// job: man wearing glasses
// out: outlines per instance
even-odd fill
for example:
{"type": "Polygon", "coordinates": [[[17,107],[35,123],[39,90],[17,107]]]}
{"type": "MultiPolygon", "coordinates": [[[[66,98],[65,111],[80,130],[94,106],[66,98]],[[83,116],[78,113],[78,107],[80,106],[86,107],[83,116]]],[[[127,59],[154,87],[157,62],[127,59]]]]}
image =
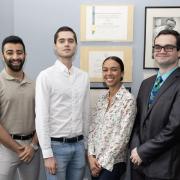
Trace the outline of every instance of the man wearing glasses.
{"type": "Polygon", "coordinates": [[[143,81],[140,88],[137,99],[137,104],[138,110],[134,129],[130,145],[131,145],[131,154],[130,158],[132,163],[132,180],[180,180],[180,137],[180,85],[180,69],[178,66],[180,55],[180,35],[177,31],[171,30],[163,30],[155,37],[153,51],[154,58],[158,65],[159,69],[158,74],[151,77],[143,81]]]}

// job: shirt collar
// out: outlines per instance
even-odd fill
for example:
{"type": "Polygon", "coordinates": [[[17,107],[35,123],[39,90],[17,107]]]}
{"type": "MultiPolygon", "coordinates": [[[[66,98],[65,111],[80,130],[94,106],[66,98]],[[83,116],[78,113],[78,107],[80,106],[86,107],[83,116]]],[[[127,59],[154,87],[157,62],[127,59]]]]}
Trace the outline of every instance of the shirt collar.
{"type": "Polygon", "coordinates": [[[160,75],[162,77],[163,81],[163,82],[175,71],[178,67],[177,66],[175,67],[169,71],[162,75],[161,75],[159,71],[158,72],[157,79],[160,75]]]}
{"type": "MultiPolygon", "coordinates": [[[[126,90],[126,89],[123,84],[121,86],[113,98],[113,99],[117,99],[115,98],[120,99],[121,99],[123,94],[123,91],[126,90]]],[[[104,97],[106,100],[109,96],[109,89],[108,91],[105,95],[104,97]]]]}
{"type": "Polygon", "coordinates": [[[72,74],[74,69],[73,65],[69,70],[60,60],[56,60],[55,65],[61,72],[67,73],[70,74],[68,73],[72,74]]]}
{"type": "MultiPolygon", "coordinates": [[[[17,79],[7,73],[5,69],[3,69],[2,74],[5,79],[11,81],[17,81],[17,79]]],[[[19,83],[23,84],[27,83],[31,83],[31,80],[27,77],[25,73],[24,72],[24,77],[22,81],[19,83]]]]}

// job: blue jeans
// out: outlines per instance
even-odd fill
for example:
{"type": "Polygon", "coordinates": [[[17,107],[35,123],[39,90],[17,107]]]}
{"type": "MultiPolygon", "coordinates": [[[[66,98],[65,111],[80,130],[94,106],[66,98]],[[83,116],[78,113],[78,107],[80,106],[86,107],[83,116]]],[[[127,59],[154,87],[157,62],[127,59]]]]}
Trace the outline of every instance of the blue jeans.
{"type": "Polygon", "coordinates": [[[51,143],[52,148],[54,156],[57,162],[58,169],[56,174],[55,175],[51,175],[47,170],[46,172],[47,180],[83,180],[85,169],[86,164],[85,157],[85,153],[84,142],[83,140],[75,143],[64,143],[53,141],[51,143]]]}

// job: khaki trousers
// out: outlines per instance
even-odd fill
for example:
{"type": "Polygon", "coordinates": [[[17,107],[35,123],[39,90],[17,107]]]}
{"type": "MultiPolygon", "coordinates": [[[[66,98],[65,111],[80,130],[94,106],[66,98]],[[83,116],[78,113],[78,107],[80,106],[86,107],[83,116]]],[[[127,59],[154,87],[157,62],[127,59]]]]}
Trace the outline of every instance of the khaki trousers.
{"type": "MultiPolygon", "coordinates": [[[[30,163],[26,163],[20,160],[16,153],[7,148],[1,144],[0,145],[0,180],[12,180],[15,178],[15,174],[17,173],[19,177],[19,180],[37,180],[39,179],[40,163],[40,150],[37,151],[34,156],[31,162],[30,163]]],[[[27,140],[23,141],[19,140],[17,142],[21,144],[29,144],[31,140],[27,140]]]]}

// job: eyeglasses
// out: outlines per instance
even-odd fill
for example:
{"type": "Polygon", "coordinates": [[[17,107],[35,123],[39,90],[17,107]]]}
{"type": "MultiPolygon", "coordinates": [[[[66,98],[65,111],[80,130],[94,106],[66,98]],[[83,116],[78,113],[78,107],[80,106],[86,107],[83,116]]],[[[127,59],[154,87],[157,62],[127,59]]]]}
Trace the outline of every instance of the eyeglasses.
{"type": "Polygon", "coordinates": [[[154,52],[160,52],[163,48],[165,52],[172,52],[175,47],[178,51],[178,47],[173,45],[168,45],[162,46],[158,45],[154,45],[153,48],[154,52]]]}

